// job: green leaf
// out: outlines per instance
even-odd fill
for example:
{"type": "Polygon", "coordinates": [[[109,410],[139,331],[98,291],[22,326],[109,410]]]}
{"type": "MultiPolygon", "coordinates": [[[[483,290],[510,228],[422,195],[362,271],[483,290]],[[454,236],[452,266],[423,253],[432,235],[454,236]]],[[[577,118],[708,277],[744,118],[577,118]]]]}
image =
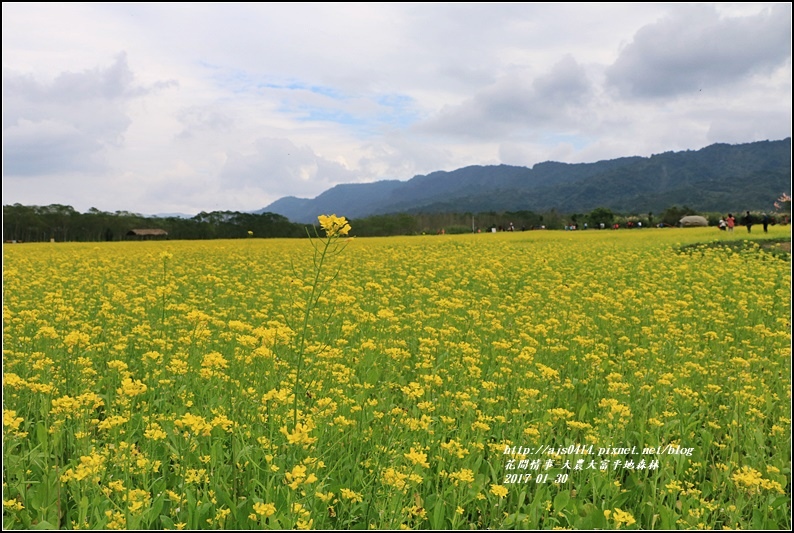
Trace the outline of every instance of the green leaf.
{"type": "MultiPolygon", "coordinates": [[[[431,523],[432,529],[439,530],[446,529],[445,520],[445,503],[442,498],[437,498],[433,505],[433,514],[431,523]]],[[[430,499],[428,496],[428,500],[430,499]]]]}
{"type": "Polygon", "coordinates": [[[759,509],[754,509],[752,516],[752,529],[761,530],[765,529],[764,526],[764,513],[759,509]]]}
{"type": "Polygon", "coordinates": [[[575,526],[576,529],[586,529],[590,530],[597,529],[606,529],[608,525],[601,509],[591,503],[587,503],[582,508],[579,514],[582,518],[576,521],[575,526]]]}
{"type": "Polygon", "coordinates": [[[39,422],[36,426],[36,431],[37,439],[39,444],[46,448],[49,440],[48,431],[44,423],[45,422],[39,422]]]}
{"type": "Polygon", "coordinates": [[[660,507],[659,510],[662,528],[670,530],[676,529],[676,523],[677,515],[673,510],[666,507],[660,507]]]}
{"type": "Polygon", "coordinates": [[[528,515],[524,513],[514,513],[506,517],[502,525],[504,527],[514,527],[518,524],[524,523],[523,522],[528,519],[528,515]]]}
{"type": "Polygon", "coordinates": [[[161,494],[155,498],[151,505],[149,513],[149,517],[154,517],[159,516],[163,508],[165,496],[161,494]]]}
{"type": "Polygon", "coordinates": [[[562,511],[566,507],[570,500],[570,494],[567,490],[563,490],[563,491],[557,494],[554,499],[553,504],[554,510],[558,512],[562,511]]]}
{"type": "Polygon", "coordinates": [[[164,529],[175,529],[175,525],[173,521],[170,517],[164,515],[160,515],[160,520],[164,529]]]}

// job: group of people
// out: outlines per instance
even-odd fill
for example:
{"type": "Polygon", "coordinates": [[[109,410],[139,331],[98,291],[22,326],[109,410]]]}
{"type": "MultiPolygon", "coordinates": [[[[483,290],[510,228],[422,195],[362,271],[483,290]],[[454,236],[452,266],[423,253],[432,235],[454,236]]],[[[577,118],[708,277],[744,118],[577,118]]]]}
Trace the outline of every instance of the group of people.
{"type": "MultiPolygon", "coordinates": [[[[730,213],[724,218],[720,218],[719,223],[719,229],[722,230],[733,231],[736,224],[736,218],[730,213]]],[[[746,226],[748,233],[751,233],[751,229],[754,222],[753,217],[748,210],[742,218],[742,225],[746,226]]],[[[764,233],[768,233],[768,226],[770,222],[770,217],[765,213],[763,213],[761,221],[764,233]]]]}
{"type": "Polygon", "coordinates": [[[730,213],[724,218],[721,217],[718,223],[719,230],[729,231],[733,231],[736,223],[735,217],[730,213]]]}

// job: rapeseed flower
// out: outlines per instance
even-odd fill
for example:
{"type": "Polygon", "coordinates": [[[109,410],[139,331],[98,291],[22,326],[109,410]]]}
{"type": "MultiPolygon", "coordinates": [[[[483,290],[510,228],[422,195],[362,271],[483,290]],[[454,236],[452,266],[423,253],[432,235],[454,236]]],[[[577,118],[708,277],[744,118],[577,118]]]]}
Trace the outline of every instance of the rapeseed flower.
{"type": "Polygon", "coordinates": [[[490,492],[496,496],[500,498],[504,498],[509,492],[507,488],[502,485],[495,484],[491,484],[490,492]]]}
{"type": "Polygon", "coordinates": [[[185,476],[185,483],[190,484],[194,484],[209,483],[209,476],[206,469],[187,469],[185,476]]]}
{"type": "Polygon", "coordinates": [[[443,442],[440,444],[441,448],[457,458],[462,459],[469,454],[469,450],[463,447],[460,442],[454,439],[452,439],[445,443],[443,442]]]}
{"type": "Polygon", "coordinates": [[[143,394],[148,390],[148,386],[140,380],[133,380],[130,378],[125,378],[122,382],[121,386],[117,390],[117,395],[132,397],[143,394]]]}
{"type": "Polygon", "coordinates": [[[313,429],[313,425],[309,424],[298,423],[290,433],[286,426],[279,428],[281,433],[286,436],[289,444],[301,445],[306,448],[317,441],[317,437],[311,437],[310,433],[313,429]]]}
{"type": "Polygon", "coordinates": [[[609,510],[605,510],[604,514],[607,519],[612,515],[612,519],[615,523],[616,528],[619,529],[623,525],[630,526],[637,522],[634,517],[630,513],[623,511],[619,508],[615,508],[613,512],[609,510]]]}
{"type": "Polygon", "coordinates": [[[760,492],[761,489],[773,491],[784,495],[784,490],[780,483],[763,478],[760,472],[748,466],[744,466],[732,475],[732,479],[737,486],[748,489],[752,492],[760,492]]]}
{"type": "Polygon", "coordinates": [[[164,439],[168,436],[162,429],[160,425],[156,423],[150,423],[144,433],[144,437],[155,441],[164,439]]]}
{"type": "Polygon", "coordinates": [[[110,510],[106,510],[104,514],[105,514],[108,519],[106,526],[109,529],[115,530],[119,530],[126,529],[126,518],[123,512],[116,511],[110,510]]]}
{"type": "Polygon", "coordinates": [[[60,477],[61,483],[66,483],[73,480],[80,481],[88,479],[94,483],[98,483],[102,475],[105,471],[107,458],[103,455],[93,450],[90,454],[85,456],[80,456],[79,463],[76,467],[67,469],[60,477]]]}
{"type": "Polygon", "coordinates": [[[404,492],[407,490],[408,484],[408,475],[401,472],[393,468],[389,467],[383,471],[381,480],[384,485],[392,486],[404,492]]]}
{"type": "Polygon", "coordinates": [[[141,489],[132,489],[125,495],[123,499],[128,502],[128,508],[131,513],[141,513],[144,509],[144,508],[149,506],[151,501],[151,496],[149,492],[141,489]]]}
{"type": "Polygon", "coordinates": [[[425,453],[418,451],[411,447],[409,453],[405,453],[404,456],[410,461],[414,464],[421,466],[425,468],[431,467],[427,461],[427,456],[425,453]]]}
{"type": "Polygon", "coordinates": [[[25,508],[23,504],[19,501],[15,499],[10,500],[3,500],[3,506],[6,511],[11,512],[16,511],[20,511],[25,508]]]}
{"type": "Polygon", "coordinates": [[[8,431],[12,434],[16,436],[21,437],[27,436],[27,432],[21,432],[18,430],[20,426],[24,420],[24,418],[16,416],[16,410],[3,410],[3,423],[4,429],[8,431]]]}
{"type": "Polygon", "coordinates": [[[184,429],[189,429],[195,435],[210,436],[212,429],[212,424],[208,423],[204,417],[186,412],[181,418],[174,421],[175,428],[184,429]]]}
{"type": "Polygon", "coordinates": [[[266,518],[271,516],[276,513],[276,508],[274,504],[270,503],[256,502],[253,506],[254,512],[258,515],[266,518]]]}
{"type": "Polygon", "coordinates": [[[342,498],[349,500],[353,503],[361,502],[363,501],[363,497],[361,494],[345,488],[342,488],[340,491],[342,498]]]}
{"type": "Polygon", "coordinates": [[[459,482],[470,483],[474,483],[474,472],[470,469],[463,468],[458,471],[450,473],[449,478],[453,480],[453,483],[457,486],[459,482]]]}
{"type": "Polygon", "coordinates": [[[318,216],[318,220],[322,229],[324,230],[328,238],[347,235],[351,228],[345,217],[338,217],[334,214],[330,215],[322,215],[318,216]]]}
{"type": "Polygon", "coordinates": [[[292,472],[285,472],[285,480],[289,487],[293,490],[297,489],[300,484],[306,480],[307,474],[307,468],[303,465],[297,465],[293,467],[292,472]]]}

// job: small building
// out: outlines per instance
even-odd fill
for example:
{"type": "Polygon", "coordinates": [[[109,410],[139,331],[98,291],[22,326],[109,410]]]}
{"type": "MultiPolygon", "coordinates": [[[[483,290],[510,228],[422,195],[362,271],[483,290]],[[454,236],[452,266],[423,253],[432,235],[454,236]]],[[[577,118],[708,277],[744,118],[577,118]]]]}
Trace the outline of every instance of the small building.
{"type": "Polygon", "coordinates": [[[139,240],[158,239],[162,239],[166,238],[168,234],[166,230],[160,229],[133,229],[128,231],[126,235],[128,239],[133,238],[139,240]]]}
{"type": "Polygon", "coordinates": [[[679,225],[682,227],[704,227],[708,226],[708,221],[705,217],[694,215],[689,216],[685,216],[679,220],[679,225]]]}

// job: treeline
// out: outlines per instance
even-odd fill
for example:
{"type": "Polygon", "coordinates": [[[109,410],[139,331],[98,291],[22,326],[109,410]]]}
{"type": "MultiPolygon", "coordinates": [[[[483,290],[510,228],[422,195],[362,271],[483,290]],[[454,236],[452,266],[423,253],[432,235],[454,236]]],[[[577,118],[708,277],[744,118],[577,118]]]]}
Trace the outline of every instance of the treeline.
{"type": "Polygon", "coordinates": [[[107,212],[92,208],[85,213],[80,213],[70,206],[56,204],[45,206],[26,206],[16,204],[3,206],[3,237],[5,242],[40,242],[54,240],[58,242],[71,241],[83,242],[98,241],[115,241],[139,238],[128,234],[131,230],[152,229],[164,230],[168,234],[160,238],[175,239],[224,239],[248,237],[250,232],[256,237],[306,237],[305,225],[293,223],[281,215],[270,213],[257,214],[228,211],[203,212],[191,218],[171,217],[149,217],[125,211],[107,212]]]}
{"type": "MultiPolygon", "coordinates": [[[[607,208],[599,207],[588,213],[578,213],[566,214],[553,210],[541,213],[530,211],[485,212],[477,213],[434,213],[377,215],[353,220],[351,234],[358,236],[383,236],[443,233],[450,234],[480,232],[488,232],[494,228],[498,231],[520,231],[538,229],[560,230],[574,226],[579,229],[587,228],[600,228],[602,223],[607,229],[617,223],[621,227],[651,227],[661,225],[665,227],[677,226],[682,217],[690,215],[700,215],[706,217],[710,226],[717,226],[721,217],[725,217],[729,213],[699,212],[687,206],[673,206],[656,215],[652,212],[627,214],[614,212],[607,208]]],[[[789,219],[787,215],[768,212],[773,223],[787,223],[789,219]]],[[[753,212],[754,219],[760,223],[762,212],[753,212]]],[[[744,213],[732,213],[738,218],[744,213]]]]}
{"type": "MultiPolygon", "coordinates": [[[[125,211],[105,212],[93,208],[81,214],[70,206],[55,204],[47,206],[26,206],[15,204],[3,207],[3,233],[5,242],[75,241],[79,242],[114,241],[145,238],[190,239],[232,239],[252,236],[260,238],[299,238],[307,236],[307,225],[293,223],[283,216],[272,213],[255,214],[232,211],[202,212],[192,218],[170,217],[149,217],[125,211]],[[142,236],[130,235],[131,230],[163,230],[168,234],[160,236],[142,236]]],[[[553,210],[542,213],[522,211],[467,213],[431,213],[378,215],[351,220],[351,236],[384,236],[429,234],[442,232],[448,234],[496,231],[519,231],[537,229],[589,228],[610,227],[615,224],[626,227],[676,226],[682,217],[688,215],[703,215],[714,227],[726,213],[702,213],[690,208],[673,206],[661,213],[627,214],[616,213],[606,208],[598,208],[588,213],[563,214],[553,210]]],[[[788,222],[788,216],[770,213],[773,223],[788,222]]],[[[752,213],[760,222],[761,213],[752,213]]],[[[733,213],[738,218],[742,213],[733,213]]]]}

